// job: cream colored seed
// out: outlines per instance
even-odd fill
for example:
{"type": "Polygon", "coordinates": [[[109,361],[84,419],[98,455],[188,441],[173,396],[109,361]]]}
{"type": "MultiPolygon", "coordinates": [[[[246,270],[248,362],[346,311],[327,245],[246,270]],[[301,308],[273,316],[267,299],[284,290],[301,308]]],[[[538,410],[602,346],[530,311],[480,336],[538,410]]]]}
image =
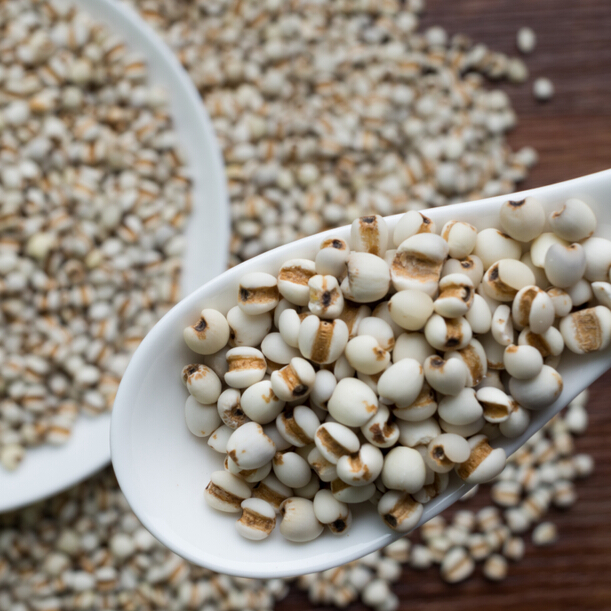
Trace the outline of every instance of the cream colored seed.
{"type": "Polygon", "coordinates": [[[441,237],[447,241],[449,246],[449,256],[456,259],[463,259],[471,254],[475,246],[477,231],[473,226],[465,222],[457,221],[448,221],[443,227],[441,231],[441,237]]]}
{"type": "Polygon", "coordinates": [[[340,279],[346,271],[346,263],[351,250],[345,240],[337,238],[331,238],[322,242],[315,259],[315,270],[317,274],[334,276],[340,279]]]}
{"type": "Polygon", "coordinates": [[[243,500],[241,504],[243,514],[236,524],[236,527],[239,533],[246,538],[254,540],[260,540],[266,538],[273,531],[276,521],[275,511],[270,504],[260,499],[254,498],[243,500]]]}
{"type": "Polygon", "coordinates": [[[472,305],[475,292],[473,284],[470,278],[463,274],[450,274],[442,278],[439,283],[439,294],[433,305],[435,312],[446,318],[455,318],[466,315],[472,305]]]}
{"type": "Polygon", "coordinates": [[[584,202],[575,198],[569,198],[561,209],[554,212],[550,215],[550,225],[555,234],[561,238],[570,242],[578,242],[591,236],[595,231],[597,224],[596,217],[590,207],[584,202]]]}
{"type": "Polygon", "coordinates": [[[271,386],[274,393],[281,401],[285,401],[304,400],[310,392],[315,382],[316,372],[310,363],[306,360],[300,357],[296,357],[291,360],[289,364],[271,374],[271,386]]]}
{"type": "Polygon", "coordinates": [[[203,309],[201,315],[199,322],[191,327],[187,327],[184,332],[184,338],[188,346],[194,351],[200,354],[214,354],[226,344],[229,338],[229,327],[225,318],[221,313],[211,309],[203,309]]]}
{"type": "Polygon", "coordinates": [[[274,309],[279,301],[278,282],[275,277],[270,274],[259,272],[253,272],[244,276],[240,279],[237,304],[245,314],[252,316],[259,315],[274,309]]]}
{"type": "Polygon", "coordinates": [[[429,218],[420,212],[414,210],[406,213],[400,218],[395,227],[393,234],[393,241],[396,248],[408,238],[418,233],[436,233],[434,222],[429,218]]]}
{"type": "Polygon", "coordinates": [[[334,276],[326,275],[328,276],[315,275],[309,279],[308,283],[309,291],[309,298],[308,309],[314,314],[323,319],[333,319],[339,317],[344,307],[344,298],[337,280],[334,276]]]}
{"type": "Polygon", "coordinates": [[[386,251],[388,240],[388,228],[385,219],[378,215],[372,215],[370,216],[364,216],[354,220],[351,226],[351,234],[350,238],[352,251],[365,252],[383,257],[386,251]]]}
{"type": "Polygon", "coordinates": [[[603,305],[578,311],[563,318],[560,323],[560,330],[566,346],[573,352],[582,354],[605,349],[611,341],[611,311],[603,305]]]}
{"type": "Polygon", "coordinates": [[[391,276],[388,264],[382,259],[372,254],[361,252],[352,252],[349,256],[347,262],[347,275],[340,285],[345,298],[360,303],[369,303],[383,298],[387,293],[390,286],[391,276]]]}
{"type": "Polygon", "coordinates": [[[300,542],[304,542],[312,540],[318,537],[323,531],[323,525],[316,519],[312,501],[303,498],[295,497],[291,497],[282,502],[280,508],[280,512],[282,519],[280,526],[280,531],[284,537],[291,541],[300,542]]]}
{"type": "Polygon", "coordinates": [[[536,526],[532,533],[532,539],[534,544],[538,546],[544,546],[553,544],[558,538],[557,528],[552,522],[543,522],[536,526]]]}
{"type": "Polygon", "coordinates": [[[445,555],[441,564],[441,575],[444,580],[449,583],[457,583],[466,579],[471,575],[475,567],[475,563],[466,550],[461,547],[453,547],[445,555]]]}
{"type": "Polygon", "coordinates": [[[391,528],[400,532],[408,532],[414,528],[418,522],[423,512],[423,506],[412,499],[408,493],[395,491],[389,491],[382,496],[378,504],[378,512],[381,516],[384,522],[391,528]]]}
{"type": "Polygon", "coordinates": [[[539,201],[532,197],[528,197],[523,200],[517,201],[508,201],[503,204],[500,209],[500,222],[503,229],[506,233],[514,239],[523,242],[528,242],[537,237],[542,231],[545,221],[545,213],[542,205],[539,201]]]}
{"type": "Polygon", "coordinates": [[[443,263],[447,256],[449,247],[444,239],[434,234],[417,234],[403,241],[398,248],[390,269],[393,286],[398,290],[413,289],[422,291],[433,297],[437,291],[443,263]]]}
{"type": "Polygon", "coordinates": [[[518,291],[526,286],[534,285],[535,281],[534,275],[528,266],[516,259],[501,259],[492,264],[485,273],[482,283],[483,289],[489,297],[502,302],[513,301],[518,291]]]}
{"type": "Polygon", "coordinates": [[[483,568],[483,573],[486,578],[492,581],[501,581],[506,578],[508,570],[507,562],[505,558],[499,554],[492,554],[485,562],[483,568]]]}

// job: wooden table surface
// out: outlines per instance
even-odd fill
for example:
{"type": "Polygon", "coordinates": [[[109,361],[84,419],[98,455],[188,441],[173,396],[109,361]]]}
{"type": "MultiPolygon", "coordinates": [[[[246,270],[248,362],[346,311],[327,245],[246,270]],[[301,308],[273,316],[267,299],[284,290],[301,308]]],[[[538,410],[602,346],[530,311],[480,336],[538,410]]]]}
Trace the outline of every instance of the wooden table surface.
{"type": "MultiPolygon", "coordinates": [[[[500,85],[510,96],[518,117],[518,125],[508,140],[514,149],[531,144],[541,157],[523,187],[534,187],[611,168],[611,0],[427,0],[427,11],[423,18],[423,26],[442,25],[450,34],[462,32],[498,51],[516,55],[515,34],[520,26],[531,26],[537,34],[537,49],[525,59],[532,77],[523,85],[500,85]],[[539,104],[532,96],[532,82],[536,76],[547,76],[553,81],[556,93],[551,101],[539,104]]],[[[527,537],[525,560],[510,566],[508,578],[500,584],[488,583],[481,574],[481,566],[465,584],[447,585],[440,579],[437,566],[421,573],[405,568],[401,581],[392,588],[399,597],[401,611],[448,611],[504,609],[519,611],[561,611],[611,610],[611,414],[610,405],[611,374],[593,384],[589,403],[590,425],[587,434],[577,440],[577,451],[590,453],[596,461],[595,472],[589,479],[577,483],[579,500],[568,512],[552,511],[548,515],[559,529],[559,542],[548,548],[534,548],[527,537]]],[[[305,594],[293,588],[287,598],[276,606],[277,611],[298,611],[312,607],[305,594]]],[[[467,506],[475,507],[488,502],[487,498],[476,498],[467,506]]],[[[346,608],[351,611],[368,609],[364,604],[356,603],[346,608]]],[[[336,608],[319,606],[320,610],[336,608]]]]}

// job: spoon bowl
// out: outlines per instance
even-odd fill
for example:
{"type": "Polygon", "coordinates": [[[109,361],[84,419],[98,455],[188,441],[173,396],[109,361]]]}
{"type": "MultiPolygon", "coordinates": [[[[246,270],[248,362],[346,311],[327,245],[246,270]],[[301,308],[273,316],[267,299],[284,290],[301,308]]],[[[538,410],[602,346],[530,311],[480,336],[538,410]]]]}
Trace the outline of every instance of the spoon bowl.
{"type": "MultiPolygon", "coordinates": [[[[205,505],[203,491],[213,471],[221,470],[224,456],[207,447],[206,440],[193,436],[185,426],[183,411],[187,394],[180,378],[181,368],[195,358],[183,341],[182,330],[192,324],[203,307],[215,308],[225,313],[234,305],[240,278],[246,273],[260,271],[276,274],[282,262],[292,258],[314,258],[322,240],[331,237],[349,238],[350,227],[346,226],[302,239],[260,255],[225,272],[183,299],[152,329],[132,357],[117,394],[111,424],[111,454],[118,481],[130,505],[143,524],[164,544],[187,560],[222,573],[255,578],[289,577],[323,570],[349,562],[391,543],[402,535],[384,526],[373,504],[352,505],[354,523],[347,535],[336,537],[326,532],[316,540],[303,544],[288,542],[276,529],[268,539],[256,543],[242,538],[233,526],[239,515],[219,513],[205,505]]],[[[597,216],[598,226],[595,235],[611,239],[611,207],[606,205],[611,189],[611,169],[599,173],[549,186],[478,201],[432,209],[425,212],[440,228],[447,220],[463,220],[479,229],[498,226],[498,209],[506,199],[519,200],[531,195],[542,201],[547,214],[559,208],[566,199],[576,197],[586,202],[597,216]]],[[[606,350],[581,356],[565,351],[558,369],[564,380],[564,390],[555,402],[544,410],[531,412],[530,426],[519,438],[511,439],[499,438],[491,444],[511,454],[584,389],[611,367],[611,347],[606,350]]],[[[421,525],[463,496],[471,488],[453,474],[445,492],[425,505],[421,525]]],[[[391,233],[401,215],[386,218],[391,233]]]]}

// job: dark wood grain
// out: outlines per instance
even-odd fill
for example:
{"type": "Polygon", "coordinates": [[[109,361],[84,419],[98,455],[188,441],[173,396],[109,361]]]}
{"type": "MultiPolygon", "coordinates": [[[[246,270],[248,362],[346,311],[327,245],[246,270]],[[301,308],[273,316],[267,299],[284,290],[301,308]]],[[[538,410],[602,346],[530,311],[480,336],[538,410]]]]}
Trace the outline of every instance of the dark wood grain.
{"type": "MultiPolygon", "coordinates": [[[[520,26],[527,25],[536,30],[538,42],[535,52],[525,58],[531,74],[529,81],[522,85],[500,85],[510,96],[518,117],[518,126],[508,138],[513,148],[531,144],[539,152],[540,160],[523,186],[528,188],[572,178],[611,167],[611,1],[601,0],[427,0],[427,11],[423,18],[423,27],[442,24],[450,34],[462,32],[498,51],[516,55],[515,34],[520,26]],[[540,104],[532,97],[532,80],[538,76],[547,76],[554,82],[556,94],[550,102],[540,104]]],[[[421,573],[405,569],[401,581],[392,588],[400,598],[401,611],[448,611],[506,609],[521,611],[611,610],[611,374],[592,385],[589,407],[590,425],[587,434],[577,440],[577,451],[590,453],[596,460],[595,474],[577,485],[579,500],[568,512],[553,511],[548,514],[559,529],[559,541],[549,548],[534,548],[527,535],[526,556],[519,564],[511,564],[508,577],[503,583],[491,584],[481,574],[481,566],[466,583],[450,586],[441,581],[437,567],[421,573]]],[[[312,608],[305,594],[293,588],[287,598],[276,606],[277,611],[296,611],[312,608]]],[[[481,497],[472,500],[468,506],[478,507],[489,502],[485,492],[481,497]]],[[[368,608],[360,603],[346,607],[351,611],[360,611],[368,608]]],[[[320,606],[321,610],[336,608],[320,606]]]]}

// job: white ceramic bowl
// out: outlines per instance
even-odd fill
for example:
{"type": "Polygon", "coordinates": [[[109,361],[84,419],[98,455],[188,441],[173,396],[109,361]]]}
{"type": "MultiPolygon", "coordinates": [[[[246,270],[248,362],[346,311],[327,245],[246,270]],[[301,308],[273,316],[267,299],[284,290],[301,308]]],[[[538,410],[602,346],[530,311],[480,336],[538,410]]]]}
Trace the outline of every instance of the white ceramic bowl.
{"type": "MultiPolygon", "coordinates": [[[[226,269],[230,230],[229,213],[222,158],[210,121],[197,90],[173,53],[160,38],[133,10],[114,0],[78,0],[77,5],[97,20],[108,25],[134,49],[144,54],[148,63],[150,83],[163,86],[168,91],[170,108],[181,145],[187,154],[189,167],[194,181],[193,211],[188,224],[186,253],[184,259],[182,291],[185,296],[226,269]]],[[[12,510],[52,495],[84,479],[110,462],[109,432],[110,428],[110,413],[95,417],[80,416],[67,443],[57,447],[47,445],[28,450],[22,464],[13,473],[0,468],[0,512],[12,510]]]]}

